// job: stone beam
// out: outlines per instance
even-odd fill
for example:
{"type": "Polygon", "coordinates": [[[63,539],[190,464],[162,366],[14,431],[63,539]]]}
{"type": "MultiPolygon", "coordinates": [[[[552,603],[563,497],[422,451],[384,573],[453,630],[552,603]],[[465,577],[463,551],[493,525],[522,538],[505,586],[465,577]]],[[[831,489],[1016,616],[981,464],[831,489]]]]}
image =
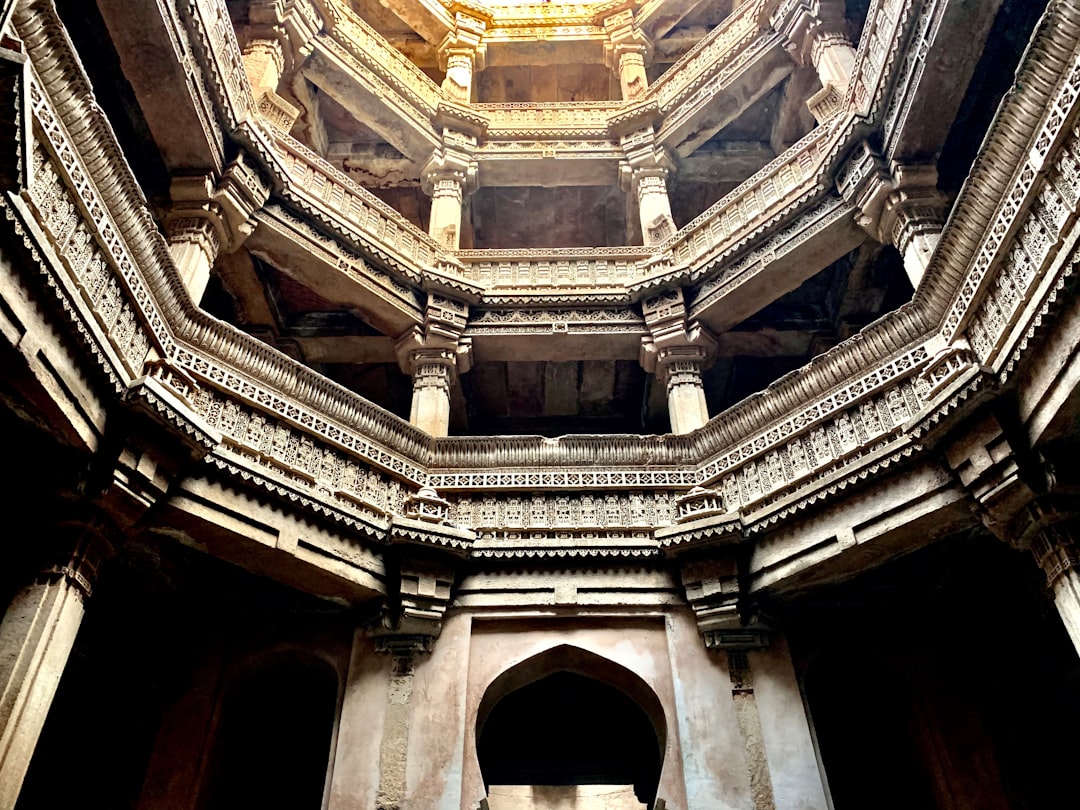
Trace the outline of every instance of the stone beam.
{"type": "Polygon", "coordinates": [[[380,92],[382,83],[373,77],[368,81],[358,80],[353,68],[342,64],[334,53],[322,44],[321,38],[317,38],[314,52],[303,68],[303,74],[310,82],[333,98],[358,121],[369,127],[402,154],[418,162],[424,161],[438,143],[438,135],[428,122],[421,122],[418,116],[411,116],[402,107],[404,100],[392,93],[380,92]],[[396,99],[400,104],[393,104],[396,99]]]}
{"type": "Polygon", "coordinates": [[[362,604],[382,597],[386,593],[384,561],[374,549],[374,539],[352,529],[346,535],[308,522],[293,512],[283,512],[280,506],[209,479],[193,477],[179,485],[146,527],[149,532],[161,534],[193,546],[254,573],[321,597],[349,604],[362,604]]]}
{"type": "Polygon", "coordinates": [[[313,337],[305,337],[291,338],[299,348],[308,363],[327,363],[334,364],[353,363],[357,364],[380,363],[397,363],[397,356],[393,340],[383,336],[353,336],[313,337]]]}
{"type": "Polygon", "coordinates": [[[866,233],[856,225],[850,212],[820,225],[812,216],[805,226],[808,236],[800,241],[797,237],[789,250],[782,244],[763,252],[760,260],[749,262],[718,284],[704,284],[691,306],[691,315],[710,328],[715,335],[723,333],[798,286],[867,240],[866,233]]]}
{"type": "Polygon", "coordinates": [[[636,22],[646,35],[655,40],[661,39],[677,28],[684,18],[706,2],[706,0],[648,0],[636,14],[636,22]]]}
{"type": "Polygon", "coordinates": [[[335,142],[330,144],[326,154],[327,160],[340,165],[343,171],[366,188],[385,188],[403,186],[417,186],[420,182],[420,168],[417,162],[403,155],[387,144],[351,143],[335,142]]]}
{"type": "Polygon", "coordinates": [[[735,120],[789,75],[794,68],[792,61],[779,45],[778,37],[776,44],[770,47],[743,70],[730,78],[713,94],[700,94],[699,98],[689,100],[668,115],[658,132],[658,141],[683,157],[690,155],[722,129],[735,120]]]}
{"type": "Polygon", "coordinates": [[[222,170],[225,159],[223,145],[215,140],[206,122],[217,118],[209,99],[197,92],[195,84],[188,79],[188,58],[177,55],[170,23],[164,20],[157,3],[132,4],[123,0],[103,0],[98,6],[120,59],[121,68],[137,97],[140,108],[167,167],[171,170],[222,170]],[[173,88],[169,93],[160,92],[163,87],[173,88]]]}
{"type": "Polygon", "coordinates": [[[375,0],[379,6],[387,10],[422,37],[427,42],[436,47],[454,27],[454,19],[447,6],[437,0],[375,0]]]}
{"type": "Polygon", "coordinates": [[[948,135],[981,54],[1001,0],[978,0],[964,3],[948,3],[923,59],[923,69],[915,73],[912,85],[897,90],[905,100],[896,106],[902,111],[899,118],[885,135],[886,141],[881,152],[888,160],[903,162],[935,158],[948,135]]]}
{"type": "Polygon", "coordinates": [[[949,472],[932,462],[924,462],[868,486],[825,511],[805,517],[757,537],[748,567],[749,581],[747,592],[757,594],[766,591],[772,594],[797,592],[807,588],[838,582],[959,531],[971,528],[976,523],[964,493],[956,484],[949,472]]]}
{"type": "Polygon", "coordinates": [[[653,62],[657,64],[671,64],[676,62],[680,59],[708,34],[709,30],[703,26],[687,26],[674,29],[664,37],[654,41],[653,62]]]}
{"type": "Polygon", "coordinates": [[[329,253],[324,248],[316,247],[312,237],[292,221],[279,220],[266,214],[259,214],[257,226],[246,245],[253,254],[306,286],[323,298],[336,304],[342,309],[355,311],[362,319],[384,334],[399,334],[422,322],[420,304],[410,294],[390,286],[381,273],[370,273],[365,263],[357,256],[343,262],[344,257],[329,253]],[[349,268],[350,261],[355,267],[349,268]]]}
{"type": "Polygon", "coordinates": [[[777,156],[767,141],[708,141],[690,155],[677,160],[679,182],[728,183],[741,182],[752,175],[777,156]]]}

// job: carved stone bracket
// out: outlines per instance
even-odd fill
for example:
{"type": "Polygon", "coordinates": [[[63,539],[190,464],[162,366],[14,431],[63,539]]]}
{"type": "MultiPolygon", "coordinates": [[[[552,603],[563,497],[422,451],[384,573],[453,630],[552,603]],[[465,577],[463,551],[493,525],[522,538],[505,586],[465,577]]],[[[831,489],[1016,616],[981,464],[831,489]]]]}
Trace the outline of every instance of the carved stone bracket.
{"type": "Polygon", "coordinates": [[[717,491],[696,487],[676,500],[678,512],[675,525],[658,529],[655,536],[664,554],[677,562],[687,601],[694,613],[703,642],[707,648],[728,649],[754,649],[766,645],[768,638],[768,625],[751,610],[742,592],[741,575],[746,538],[743,522],[738,512],[725,512],[722,495],[717,491]]]}
{"type": "Polygon", "coordinates": [[[423,488],[406,500],[406,516],[394,515],[388,535],[391,548],[388,561],[396,568],[398,588],[374,634],[389,650],[403,642],[413,646],[418,639],[426,639],[425,646],[429,649],[432,640],[441,633],[442,620],[450,601],[459,566],[468,555],[476,538],[475,532],[450,525],[447,521],[449,505],[433,488],[423,488]]]}

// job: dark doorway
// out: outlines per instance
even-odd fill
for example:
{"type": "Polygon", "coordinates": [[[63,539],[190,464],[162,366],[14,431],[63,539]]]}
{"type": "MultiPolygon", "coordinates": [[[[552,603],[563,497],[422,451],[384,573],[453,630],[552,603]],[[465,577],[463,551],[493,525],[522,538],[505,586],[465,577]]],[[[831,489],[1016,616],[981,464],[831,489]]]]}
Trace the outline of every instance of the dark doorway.
{"type": "Polygon", "coordinates": [[[268,810],[318,810],[322,804],[337,697],[337,679],[327,664],[297,655],[279,655],[263,663],[251,674],[234,685],[224,700],[202,810],[224,810],[241,807],[259,807],[268,810]]]}
{"type": "Polygon", "coordinates": [[[650,689],[647,694],[656,704],[650,713],[625,690],[577,671],[557,670],[517,687],[490,701],[492,687],[481,708],[477,745],[478,757],[486,785],[633,785],[638,800],[651,806],[657,795],[664,751],[661,709],[650,689]]]}

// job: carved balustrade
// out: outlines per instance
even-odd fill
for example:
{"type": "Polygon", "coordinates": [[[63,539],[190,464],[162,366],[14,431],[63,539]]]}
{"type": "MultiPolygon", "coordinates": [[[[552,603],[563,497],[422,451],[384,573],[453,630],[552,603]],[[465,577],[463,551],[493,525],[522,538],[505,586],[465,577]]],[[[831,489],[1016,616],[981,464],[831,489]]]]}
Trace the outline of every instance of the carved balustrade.
{"type": "MultiPolygon", "coordinates": [[[[1023,356],[1071,269],[1080,188],[1076,181],[1080,147],[1080,4],[1064,2],[1054,6],[1018,77],[1027,91],[1006,98],[974,173],[962,191],[924,283],[912,304],[890,314],[851,339],[686,436],[435,439],[237,330],[197,312],[187,299],[174,266],[100,109],[92,101],[49,4],[31,4],[15,17],[30,63],[52,65],[25,88],[39,141],[28,156],[26,195],[4,198],[3,207],[68,318],[119,395],[142,375],[148,362],[176,367],[177,398],[160,406],[161,417],[178,425],[204,424],[223,437],[204,462],[372,533],[384,532],[389,515],[402,513],[406,499],[424,485],[436,487],[463,523],[484,527],[489,518],[462,518],[461,490],[530,491],[529,517],[519,521],[523,528],[575,519],[601,524],[596,505],[561,503],[559,493],[595,489],[619,502],[602,525],[626,529],[660,525],[671,516],[671,494],[698,484],[718,492],[727,511],[739,511],[751,532],[793,514],[807,503],[828,500],[838,489],[924,452],[920,439],[942,415],[956,409],[983,376],[963,373],[982,364],[1004,383],[1023,356]],[[962,338],[974,351],[968,359],[941,351],[962,338]],[[54,105],[52,98],[86,101],[54,105]]],[[[518,509],[521,497],[497,494],[495,509],[518,509]]],[[[723,205],[692,228],[723,225],[723,205]]],[[[294,172],[318,162],[294,149],[294,172]]],[[[365,209],[397,228],[393,215],[365,203],[365,209]]],[[[697,261],[707,252],[696,246],[684,248],[697,261]]],[[[809,141],[829,141],[829,129],[809,141]]],[[[679,234],[675,256],[687,240],[679,234]]]]}

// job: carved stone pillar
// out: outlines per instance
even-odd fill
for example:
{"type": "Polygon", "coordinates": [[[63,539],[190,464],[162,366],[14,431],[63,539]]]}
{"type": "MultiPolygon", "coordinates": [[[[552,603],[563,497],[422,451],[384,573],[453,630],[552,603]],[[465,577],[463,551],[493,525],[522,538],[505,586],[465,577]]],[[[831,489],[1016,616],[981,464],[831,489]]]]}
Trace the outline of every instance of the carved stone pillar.
{"type": "Polygon", "coordinates": [[[391,549],[405,552],[391,554],[398,570],[398,594],[393,593],[381,626],[374,630],[377,649],[392,656],[380,752],[380,771],[376,810],[398,810],[405,807],[412,690],[415,668],[421,657],[430,652],[442,628],[442,619],[450,603],[458,565],[468,555],[476,533],[448,525],[449,503],[432,488],[422,488],[406,500],[404,516],[394,515],[390,530],[391,549]]]}
{"type": "Polygon", "coordinates": [[[210,174],[173,176],[170,189],[173,205],[166,219],[166,227],[172,256],[185,286],[195,304],[201,300],[219,251],[231,252],[239,247],[254,228],[251,217],[268,199],[270,189],[254,166],[242,154],[231,163],[220,178],[210,174]]]}
{"type": "Polygon", "coordinates": [[[487,26],[485,20],[458,11],[455,15],[455,29],[447,34],[440,46],[438,56],[439,67],[447,73],[441,86],[443,91],[450,99],[467,104],[471,100],[474,74],[484,69],[486,60],[486,45],[482,42],[487,26]]]}
{"type": "Polygon", "coordinates": [[[838,186],[842,196],[859,207],[858,224],[882,244],[893,244],[903,256],[905,271],[915,289],[919,286],[939,240],[945,219],[945,199],[937,190],[937,171],[935,166],[927,164],[901,164],[894,162],[886,167],[883,159],[866,142],[839,174],[838,186]]]}
{"type": "Polygon", "coordinates": [[[671,430],[678,435],[688,433],[705,425],[709,417],[701,374],[711,357],[716,341],[698,322],[687,324],[685,304],[681,290],[669,290],[656,297],[645,300],[642,305],[643,313],[651,334],[642,341],[640,359],[645,370],[656,375],[657,379],[666,386],[671,430]]]}
{"type": "Polygon", "coordinates": [[[627,9],[605,19],[604,24],[609,40],[605,45],[605,63],[618,75],[622,100],[633,100],[642,95],[648,87],[648,80],[645,68],[651,59],[652,51],[651,43],[637,27],[631,10],[627,9]]]}
{"type": "Polygon", "coordinates": [[[53,564],[41,569],[33,580],[17,592],[0,623],[0,810],[14,808],[27,769],[75,640],[84,612],[84,602],[89,597],[100,564],[110,547],[90,529],[84,528],[53,556],[53,564]]]}
{"type": "Polygon", "coordinates": [[[676,434],[685,434],[704,426],[709,418],[701,374],[707,356],[705,349],[699,346],[674,347],[662,352],[658,362],[659,371],[658,377],[666,384],[671,431],[676,434]]]}
{"type": "Polygon", "coordinates": [[[1036,560],[1046,575],[1048,587],[1052,590],[1055,605],[1074,646],[1080,655],[1080,546],[1078,542],[1077,521],[1073,520],[1067,523],[1057,523],[1041,529],[1031,540],[1031,550],[1036,560]]]}
{"type": "Polygon", "coordinates": [[[944,198],[936,191],[936,185],[916,188],[900,188],[886,200],[884,219],[888,227],[888,239],[900,252],[903,257],[905,271],[913,287],[917,289],[928,268],[930,260],[938,244],[945,221],[944,198]]]}
{"type": "Polygon", "coordinates": [[[667,186],[668,170],[663,168],[635,170],[632,182],[636,197],[644,244],[649,245],[660,243],[675,233],[677,229],[673,220],[667,186]]]}
{"type": "Polygon", "coordinates": [[[180,216],[168,222],[167,231],[170,251],[185,286],[195,302],[200,301],[206,289],[212,269],[220,249],[220,240],[214,225],[208,218],[194,216],[186,217],[180,216]]]}
{"type": "Polygon", "coordinates": [[[411,330],[397,339],[397,351],[400,368],[413,377],[413,395],[410,416],[410,423],[435,436],[448,436],[450,416],[450,393],[459,373],[467,372],[471,365],[471,342],[461,337],[467,318],[468,310],[465,304],[432,294],[429,298],[426,310],[424,327],[411,330]]]}
{"type": "Polygon", "coordinates": [[[772,20],[774,29],[786,37],[788,51],[797,64],[804,66],[813,65],[823,88],[806,102],[819,124],[840,110],[840,103],[846,94],[854,68],[856,52],[846,33],[843,0],[799,0],[799,2],[781,5],[772,20]]]}
{"type": "Polygon", "coordinates": [[[475,139],[446,130],[442,146],[436,150],[421,172],[422,188],[432,199],[429,223],[429,234],[446,248],[456,250],[460,245],[463,206],[464,198],[476,189],[477,165],[471,154],[471,148],[475,146],[475,139]]]}
{"type": "Polygon", "coordinates": [[[440,349],[421,349],[411,353],[410,359],[413,381],[413,394],[409,422],[434,436],[448,436],[450,413],[450,392],[454,376],[454,356],[452,352],[440,349]]]}
{"type": "Polygon", "coordinates": [[[651,125],[620,138],[626,159],[620,164],[619,173],[620,187],[636,201],[644,245],[650,245],[662,242],[677,231],[672,215],[666,180],[674,170],[674,164],[665,149],[655,144],[655,132],[651,125]]]}

